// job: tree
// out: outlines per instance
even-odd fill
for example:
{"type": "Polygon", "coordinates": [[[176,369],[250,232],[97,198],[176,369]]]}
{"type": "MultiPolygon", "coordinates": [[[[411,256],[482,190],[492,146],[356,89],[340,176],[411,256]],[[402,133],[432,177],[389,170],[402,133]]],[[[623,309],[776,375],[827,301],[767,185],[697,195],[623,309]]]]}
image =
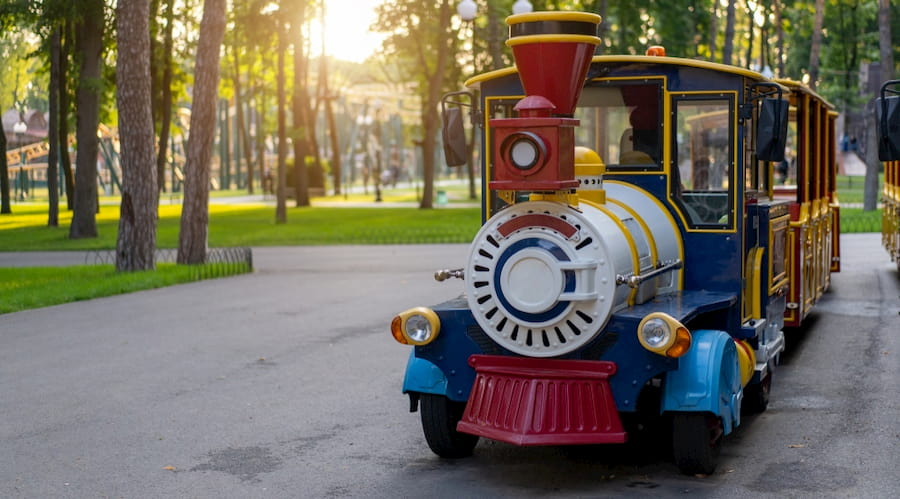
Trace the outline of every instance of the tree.
{"type": "Polygon", "coordinates": [[[205,0],[198,41],[194,75],[194,94],[185,167],[184,199],[180,226],[177,262],[183,264],[196,264],[205,263],[207,250],[209,181],[209,165],[212,153],[215,128],[220,51],[225,29],[225,0],[205,0]]]}
{"type": "Polygon", "coordinates": [[[155,268],[155,260],[158,190],[154,145],[155,137],[151,106],[150,38],[149,25],[149,0],[119,0],[116,19],[118,52],[116,61],[118,122],[120,141],[120,161],[122,173],[122,192],[116,255],[116,270],[121,271],[151,270],[155,268]]]}
{"type": "Polygon", "coordinates": [[[76,97],[77,113],[77,129],[76,133],[77,147],[74,210],[69,232],[70,239],[97,237],[96,214],[98,209],[97,172],[98,142],[97,131],[99,123],[100,99],[102,88],[102,53],[104,48],[105,8],[103,0],[84,0],[81,4],[81,16],[76,25],[76,46],[80,59],[79,77],[76,97]]]}
{"type": "Polygon", "coordinates": [[[164,42],[162,50],[162,73],[159,88],[159,102],[158,109],[160,113],[159,120],[159,132],[156,163],[158,188],[160,192],[165,191],[165,170],[172,117],[173,98],[172,91],[173,67],[173,49],[174,39],[173,35],[174,27],[174,0],[166,0],[166,25],[164,33],[164,42]]]}
{"type": "Polygon", "coordinates": [[[725,64],[732,64],[733,49],[735,32],[736,0],[729,0],[727,7],[725,35],[723,48],[722,63],[725,64]]]}
{"type": "Polygon", "coordinates": [[[815,91],[817,87],[819,76],[820,56],[822,41],[822,33],[824,21],[824,0],[815,0],[815,11],[814,24],[810,48],[809,71],[809,87],[815,91]]]}
{"type": "Polygon", "coordinates": [[[372,28],[391,33],[385,41],[386,51],[401,61],[407,81],[418,82],[417,92],[421,99],[421,113],[422,133],[421,141],[424,175],[423,190],[420,208],[432,208],[434,199],[434,181],[436,162],[437,135],[441,121],[438,112],[439,100],[445,91],[456,86],[455,82],[448,81],[448,67],[452,58],[456,57],[459,26],[454,27],[451,22],[452,10],[450,0],[400,0],[379,6],[377,24],[372,28]]]}
{"type": "Polygon", "coordinates": [[[58,195],[58,171],[60,151],[59,129],[58,122],[60,118],[59,103],[60,84],[62,77],[60,70],[62,25],[53,26],[49,44],[50,69],[49,102],[48,138],[49,144],[47,176],[47,185],[49,198],[48,215],[48,226],[57,227],[58,223],[59,200],[58,195]]]}

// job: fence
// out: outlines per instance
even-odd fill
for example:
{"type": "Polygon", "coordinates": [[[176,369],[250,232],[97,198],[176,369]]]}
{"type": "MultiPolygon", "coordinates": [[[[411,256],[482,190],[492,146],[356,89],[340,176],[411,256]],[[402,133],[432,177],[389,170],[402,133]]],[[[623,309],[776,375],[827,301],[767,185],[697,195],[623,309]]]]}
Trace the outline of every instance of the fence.
{"type": "MultiPolygon", "coordinates": [[[[246,247],[236,247],[234,248],[211,248],[207,250],[206,264],[188,265],[192,271],[192,278],[198,280],[216,278],[252,272],[253,271],[252,250],[246,247]]],[[[115,264],[116,256],[115,250],[99,250],[85,253],[85,264],[115,264]]],[[[156,249],[155,258],[156,263],[177,263],[177,249],[156,249]]]]}

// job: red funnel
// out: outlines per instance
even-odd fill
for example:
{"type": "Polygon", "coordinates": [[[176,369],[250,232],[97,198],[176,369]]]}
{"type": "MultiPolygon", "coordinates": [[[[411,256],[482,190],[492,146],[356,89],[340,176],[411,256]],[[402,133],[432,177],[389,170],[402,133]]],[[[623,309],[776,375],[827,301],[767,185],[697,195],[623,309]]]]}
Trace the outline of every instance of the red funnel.
{"type": "Polygon", "coordinates": [[[597,14],[574,12],[534,12],[507,17],[510,34],[507,43],[512,49],[516,64],[526,95],[547,97],[556,107],[554,114],[568,116],[573,113],[596,45],[601,43],[595,32],[601,19],[597,14]]]}

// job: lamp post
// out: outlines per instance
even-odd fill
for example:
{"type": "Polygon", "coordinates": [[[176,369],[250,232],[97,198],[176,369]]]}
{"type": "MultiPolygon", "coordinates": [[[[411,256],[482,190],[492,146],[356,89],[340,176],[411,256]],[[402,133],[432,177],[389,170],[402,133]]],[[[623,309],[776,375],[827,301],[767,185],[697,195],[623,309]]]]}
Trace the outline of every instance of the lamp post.
{"type": "Polygon", "coordinates": [[[15,133],[17,140],[17,144],[20,150],[20,166],[17,178],[17,188],[20,200],[24,200],[26,196],[26,184],[24,176],[25,171],[24,169],[26,158],[23,148],[23,137],[27,129],[27,124],[20,120],[13,127],[13,132],[15,133]]]}

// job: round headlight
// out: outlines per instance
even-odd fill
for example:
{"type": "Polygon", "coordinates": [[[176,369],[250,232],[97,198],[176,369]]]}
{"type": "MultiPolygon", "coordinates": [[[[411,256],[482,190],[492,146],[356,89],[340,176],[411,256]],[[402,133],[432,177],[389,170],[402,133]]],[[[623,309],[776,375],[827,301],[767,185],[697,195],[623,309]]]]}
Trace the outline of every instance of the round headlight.
{"type": "Polygon", "coordinates": [[[516,168],[520,170],[529,170],[546,161],[547,153],[546,146],[540,136],[532,132],[520,132],[512,135],[507,138],[504,143],[508,161],[516,168]]]}
{"type": "Polygon", "coordinates": [[[651,350],[658,350],[668,346],[672,332],[667,323],[659,317],[645,321],[641,328],[640,332],[642,343],[651,350]]]}
{"type": "Polygon", "coordinates": [[[538,150],[534,143],[526,139],[522,139],[513,143],[510,152],[510,158],[515,167],[522,169],[527,169],[532,167],[536,162],[538,155],[538,150]]]}
{"type": "Polygon", "coordinates": [[[391,321],[391,331],[392,335],[399,343],[419,346],[427,344],[435,340],[440,332],[440,320],[438,316],[432,309],[425,307],[416,307],[400,313],[391,321]]]}
{"type": "Polygon", "coordinates": [[[421,315],[411,315],[406,321],[405,327],[407,336],[415,343],[424,343],[428,341],[432,334],[432,328],[428,319],[421,315]]]}

